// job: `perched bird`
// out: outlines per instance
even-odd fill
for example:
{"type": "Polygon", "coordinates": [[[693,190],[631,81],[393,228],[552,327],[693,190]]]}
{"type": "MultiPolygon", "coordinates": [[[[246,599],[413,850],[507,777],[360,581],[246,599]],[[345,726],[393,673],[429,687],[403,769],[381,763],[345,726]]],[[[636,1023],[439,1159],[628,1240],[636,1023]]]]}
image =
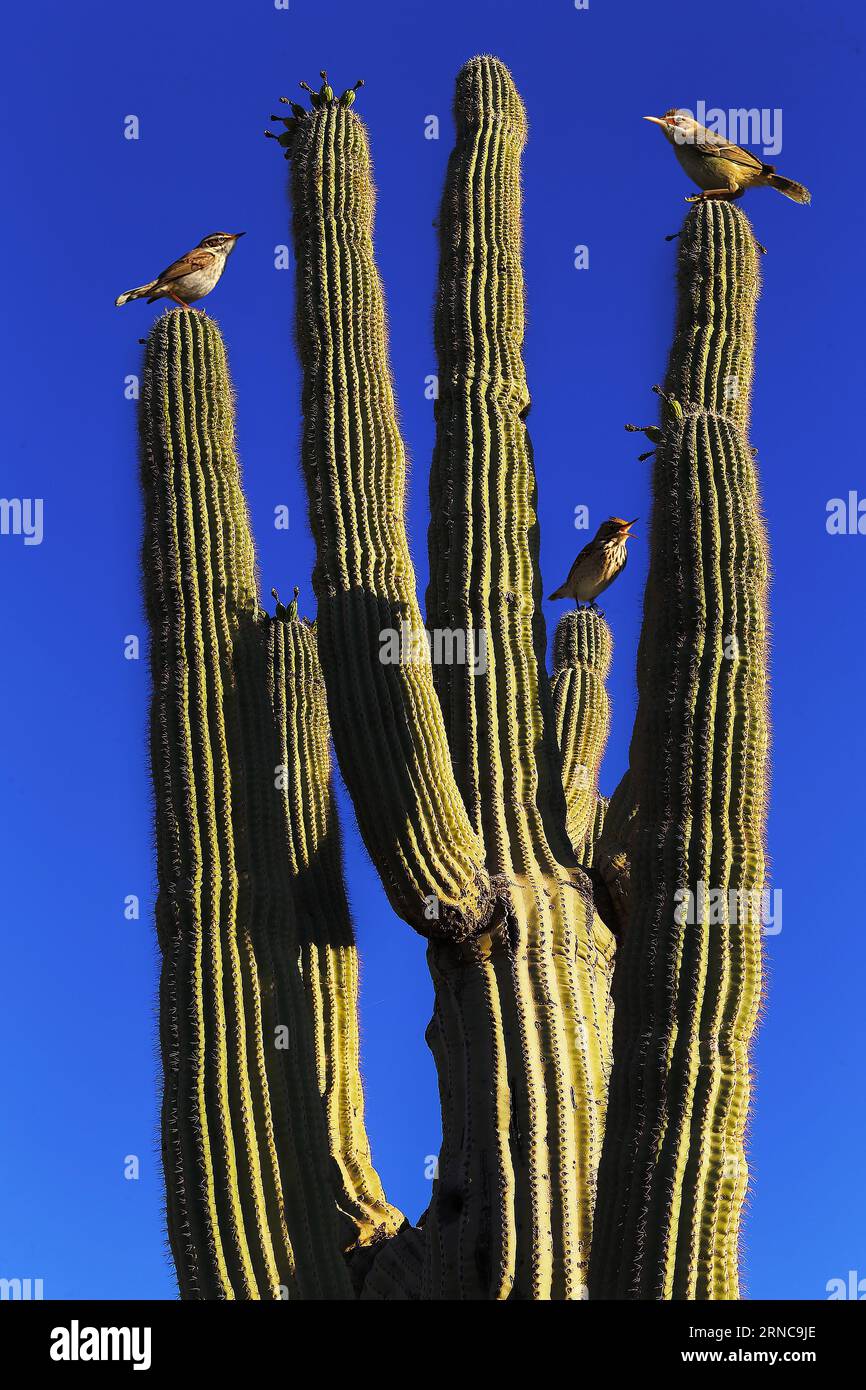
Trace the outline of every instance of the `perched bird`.
{"type": "Polygon", "coordinates": [[[803,185],[777,174],[773,165],[763,163],[756,155],[728,141],[722,136],[701,125],[687,111],[671,109],[662,117],[648,116],[643,118],[658,125],[674,148],[677,157],[686,174],[704,191],[686,200],[695,202],[705,198],[738,199],[750,187],[768,186],[776,189],[795,202],[809,204],[812,195],[803,185]]]}
{"type": "Polygon", "coordinates": [[[223,273],[228,257],[243,233],[231,234],[220,232],[205,237],[198,246],[167,267],[157,278],[146,284],[132,289],[119,296],[114,303],[119,307],[132,300],[146,297],[149,304],[162,297],[170,298],[186,309],[191,302],[201,299],[213,290],[223,273]]]}
{"type": "Polygon", "coordinates": [[[626,541],[631,538],[630,529],[639,518],[628,521],[614,517],[603,522],[592,540],[579,553],[572,566],[565,583],[549,596],[549,600],[573,598],[578,604],[582,601],[594,606],[594,601],[614,580],[625,567],[627,560],[626,541]]]}

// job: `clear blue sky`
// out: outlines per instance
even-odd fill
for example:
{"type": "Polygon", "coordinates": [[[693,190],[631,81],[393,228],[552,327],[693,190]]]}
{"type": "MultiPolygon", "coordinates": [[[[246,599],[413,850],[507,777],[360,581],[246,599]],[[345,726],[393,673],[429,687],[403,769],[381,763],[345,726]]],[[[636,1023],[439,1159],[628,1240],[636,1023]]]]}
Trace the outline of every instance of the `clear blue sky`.
{"type": "MultiPolygon", "coordinates": [[[[556,0],[290,1],[290,9],[224,0],[75,5],[49,0],[7,12],[3,92],[4,435],[0,496],[44,499],[43,543],[0,535],[4,677],[0,688],[4,1081],[0,1194],[0,1276],[44,1278],[46,1296],[173,1297],[174,1283],[164,1244],[159,1163],[151,796],[146,756],[147,662],[124,660],[124,636],[145,633],[139,582],[140,525],[134,403],[124,399],[124,377],[140,372],[142,338],[158,309],[112,302],[214,229],[248,231],[207,309],[222,324],[237,392],[239,444],[265,588],[302,585],[301,608],[312,615],[312,550],[298,465],[299,377],[293,347],[293,273],[274,269],[274,247],[288,240],[285,164],[260,134],[279,98],[327,67],[336,88],[366,78],[357,106],[370,130],[379,197],[376,242],[388,298],[394,373],[412,467],[409,521],[421,593],[426,582],[426,480],[434,428],[423,379],[435,369],[432,341],[436,211],[450,142],[453,77],[467,56],[492,51],[510,65],[530,113],[525,161],[526,352],[539,489],[545,593],[562,579],[580,542],[572,512],[647,516],[649,473],[623,423],[652,421],[672,325],[675,242],[689,188],[660,132],[639,119],[672,106],[760,107],[783,113],[780,170],[812,187],[811,209],[759,190],[744,205],[765,245],[753,424],[773,553],[773,783],[769,838],[774,886],[783,890],[783,931],[768,939],[765,1017],[758,1042],[750,1156],[754,1172],[743,1245],[747,1290],[752,1297],[823,1298],[827,1280],[866,1270],[863,1190],[864,838],[864,620],[866,536],[827,534],[827,500],[866,490],[862,417],[864,189],[857,138],[864,124],[863,10],[853,1],[810,6],[742,0],[717,5],[556,0]],[[124,920],[125,895],[141,895],[141,920],[124,920]],[[271,524],[277,503],[292,511],[288,534],[271,524]],[[424,139],[425,116],[440,117],[441,139],[424,139]],[[140,1157],[140,1179],[124,1179],[124,1157],[140,1157]],[[573,269],[577,244],[589,247],[589,269],[573,269]],[[124,139],[126,116],[139,117],[140,139],[124,139]]],[[[347,869],[363,962],[364,1067],[374,1154],[391,1197],[415,1217],[428,1200],[425,1158],[439,1147],[435,1074],[423,1038],[431,998],[422,943],[391,914],[346,813],[347,869]]],[[[645,530],[605,607],[614,632],[613,727],[602,783],[610,792],[624,766],[635,701],[634,664],[646,560],[645,530]]]]}

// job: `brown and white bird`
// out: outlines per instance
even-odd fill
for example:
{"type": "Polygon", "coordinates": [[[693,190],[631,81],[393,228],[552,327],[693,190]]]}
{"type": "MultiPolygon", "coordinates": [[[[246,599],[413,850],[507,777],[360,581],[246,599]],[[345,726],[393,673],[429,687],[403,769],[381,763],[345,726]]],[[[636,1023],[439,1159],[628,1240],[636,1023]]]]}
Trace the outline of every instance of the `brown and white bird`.
{"type": "Polygon", "coordinates": [[[708,198],[736,200],[750,187],[770,186],[796,202],[807,205],[811,200],[811,193],[803,185],[777,174],[773,165],[764,163],[754,154],[728,141],[722,136],[698,123],[686,110],[671,109],[662,117],[649,116],[642,118],[658,125],[673,147],[679,162],[691,180],[702,189],[702,194],[690,196],[686,201],[697,201],[708,198]]]}
{"type": "Polygon", "coordinates": [[[631,538],[630,529],[639,518],[628,521],[613,516],[601,524],[594,538],[579,552],[564,583],[549,596],[549,600],[572,598],[578,603],[585,602],[593,606],[595,600],[616,578],[623,570],[627,562],[626,542],[631,538]]]}
{"type": "Polygon", "coordinates": [[[115,302],[118,307],[138,298],[147,298],[148,304],[165,296],[185,308],[191,303],[204,297],[212,291],[223,274],[227,260],[238,240],[244,233],[231,234],[220,232],[205,237],[197,246],[169,266],[155,280],[121,294],[115,302]]]}

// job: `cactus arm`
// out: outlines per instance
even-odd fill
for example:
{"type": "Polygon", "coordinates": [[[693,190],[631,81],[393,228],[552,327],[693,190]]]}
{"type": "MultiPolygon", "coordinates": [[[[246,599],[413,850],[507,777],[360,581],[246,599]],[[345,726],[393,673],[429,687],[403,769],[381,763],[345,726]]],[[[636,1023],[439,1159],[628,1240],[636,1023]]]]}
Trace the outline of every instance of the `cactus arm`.
{"type": "Polygon", "coordinates": [[[336,1203],[350,1225],[353,1246],[395,1235],[405,1218],[386,1202],[379,1178],[373,1167],[365,1128],[359,1054],[358,1001],[358,960],[344,884],[338,819],[331,784],[328,715],[314,631],[296,617],[269,623],[266,642],[269,694],[273,705],[280,768],[287,774],[280,778],[280,840],[274,853],[286,860],[291,877],[298,952],[309,1008],[318,1083],[324,1106],[336,1203]]]}
{"type": "Polygon", "coordinates": [[[697,206],[685,220],[679,255],[679,312],[665,392],[680,403],[680,417],[670,420],[656,455],[650,565],[638,668],[639,703],[629,765],[637,812],[631,842],[632,904],[614,982],[616,1012],[613,1072],[589,1288],[593,1297],[728,1299],[738,1297],[737,1239],[746,1178],[743,1138],[749,1095],[749,1048],[760,1000],[764,813],[767,745],[766,680],[766,550],[755,469],[746,436],[758,281],[756,247],[748,221],[737,207],[722,202],[697,206]],[[741,898],[717,923],[704,904],[692,925],[683,919],[699,885],[741,898]]]}
{"type": "Polygon", "coordinates": [[[455,782],[419,611],[404,522],[405,453],[396,418],[388,361],[383,301],[372,249],[373,196],[366,135],[354,112],[339,104],[322,104],[296,122],[291,151],[295,241],[298,266],[298,337],[303,369],[304,423],[302,457],[318,554],[313,584],[319,601],[317,625],[320,658],[326,679],[333,736],[342,771],[355,805],[360,829],[395,910],[417,929],[464,937],[478,931],[491,915],[494,900],[482,855],[455,782]],[[382,661],[385,632],[409,635],[411,660],[382,661]],[[435,901],[438,919],[425,911],[435,901]]]}
{"type": "Polygon", "coordinates": [[[230,383],[220,333],[202,314],[173,311],[156,321],[148,341],[141,406],[145,592],[152,633],[152,761],[158,828],[158,928],[162,957],[160,1030],[164,1064],[163,1139],[169,1234],[184,1298],[352,1297],[334,1201],[327,1179],[328,1145],[314,1059],[307,1038],[308,1010],[293,944],[290,872],[266,853],[274,835],[272,712],[266,689],[253,550],[234,450],[230,383]],[[275,1031],[288,1025],[292,1045],[280,1051],[275,1031]]]}
{"type": "MultiPolygon", "coordinates": [[[[562,776],[567,812],[566,826],[570,842],[582,864],[590,862],[582,852],[583,844],[593,828],[598,800],[597,791],[598,772],[609,732],[610,704],[605,685],[612,654],[612,641],[610,631],[604,619],[586,609],[564,615],[558,624],[554,641],[552,691],[556,735],[562,761],[562,776]]],[[[594,838],[601,832],[598,824],[594,838]]]]}
{"type": "MultiPolygon", "coordinates": [[[[209,1297],[244,1295],[258,1282],[241,1205],[235,1139],[228,1116],[229,1022],[219,988],[226,946],[219,929],[219,899],[238,897],[230,828],[225,814],[227,733],[220,713],[227,614],[254,601],[254,572],[239,507],[229,506],[212,534],[208,517],[223,473],[231,470],[231,421],[225,414],[226,396],[216,392],[208,432],[200,436],[197,419],[183,408],[185,389],[200,390],[225,371],[214,344],[194,326],[161,319],[149,341],[143,398],[147,591],[154,632],[154,777],[160,812],[160,898],[157,912],[164,955],[161,1026],[167,1067],[164,1113],[167,1170],[182,1175],[171,1191],[170,1214],[177,1223],[171,1237],[178,1258],[180,1241],[191,1246],[181,1282],[209,1297]],[[200,585],[196,554],[199,537],[211,548],[225,585],[226,607],[216,614],[212,585],[200,585]],[[213,739],[207,719],[211,705],[217,709],[213,739]],[[195,1183],[201,1182],[202,1201],[196,1202],[195,1183]]],[[[278,1283],[273,1248],[261,1252],[268,1282],[278,1283]]],[[[227,971],[235,984],[238,965],[236,944],[227,971]]],[[[247,1134],[236,1136],[243,1152],[248,1152],[247,1134]]]]}
{"type": "Polygon", "coordinates": [[[555,853],[561,849],[559,774],[543,666],[545,639],[540,607],[535,473],[525,419],[530,400],[522,354],[525,315],[522,258],[520,166],[528,128],[523,104],[506,66],[494,58],[481,57],[469,61],[458,75],[455,98],[456,142],[448,167],[440,217],[440,268],[435,327],[439,389],[436,407],[436,441],[430,479],[428,623],[431,629],[460,631],[485,644],[486,669],[479,674],[467,663],[442,664],[435,671],[457,778],[476,831],[486,844],[490,867],[504,873],[539,853],[548,856],[547,836],[555,853]]]}

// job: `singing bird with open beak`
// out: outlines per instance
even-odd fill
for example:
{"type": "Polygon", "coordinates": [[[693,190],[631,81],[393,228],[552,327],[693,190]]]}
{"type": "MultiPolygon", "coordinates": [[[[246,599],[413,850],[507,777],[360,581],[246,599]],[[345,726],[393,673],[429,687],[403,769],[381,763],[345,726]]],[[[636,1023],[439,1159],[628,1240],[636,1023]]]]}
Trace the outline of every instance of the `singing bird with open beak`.
{"type": "Polygon", "coordinates": [[[691,180],[702,189],[702,193],[686,199],[693,202],[709,198],[736,200],[749,188],[763,186],[775,188],[791,200],[803,204],[811,203],[811,193],[803,185],[777,174],[774,166],[763,162],[754,154],[728,141],[722,136],[698,123],[686,110],[670,109],[663,117],[647,116],[643,118],[659,126],[673,147],[679,162],[691,180]]]}
{"type": "Polygon", "coordinates": [[[602,523],[593,539],[579,552],[564,583],[549,596],[549,600],[574,598],[578,606],[582,601],[595,608],[595,599],[610,586],[627,564],[626,542],[631,538],[630,529],[639,518],[628,521],[613,516],[602,523]]]}
{"type": "Polygon", "coordinates": [[[147,298],[148,304],[166,296],[185,309],[191,303],[204,297],[212,291],[223,274],[227,260],[243,233],[231,234],[219,232],[205,237],[197,246],[169,266],[155,279],[120,295],[115,302],[118,307],[138,298],[147,298]]]}

